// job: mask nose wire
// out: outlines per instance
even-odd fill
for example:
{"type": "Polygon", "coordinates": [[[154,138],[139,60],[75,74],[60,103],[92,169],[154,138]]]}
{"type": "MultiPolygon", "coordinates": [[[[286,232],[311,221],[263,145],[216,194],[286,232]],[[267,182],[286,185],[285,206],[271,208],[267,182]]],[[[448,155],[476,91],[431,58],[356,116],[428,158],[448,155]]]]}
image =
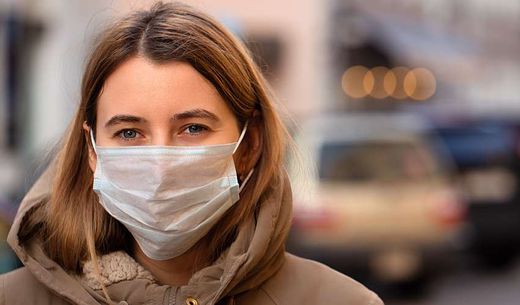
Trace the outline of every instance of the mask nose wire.
{"type": "Polygon", "coordinates": [[[240,135],[236,145],[233,151],[233,155],[235,153],[244,137],[248,126],[248,122],[247,120],[242,131],[240,135]]]}
{"type": "Polygon", "coordinates": [[[92,127],[91,129],[90,127],[89,131],[91,142],[91,143],[96,154],[97,156],[97,153],[96,144],[94,139],[92,127]]]}

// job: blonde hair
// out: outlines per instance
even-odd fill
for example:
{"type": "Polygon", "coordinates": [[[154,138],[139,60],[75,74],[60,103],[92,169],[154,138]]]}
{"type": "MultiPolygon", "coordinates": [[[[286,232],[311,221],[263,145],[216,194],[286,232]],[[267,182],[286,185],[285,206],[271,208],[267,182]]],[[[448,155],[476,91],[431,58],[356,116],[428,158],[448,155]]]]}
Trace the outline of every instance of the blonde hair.
{"type": "MultiPolygon", "coordinates": [[[[254,113],[258,113],[261,157],[255,167],[254,173],[241,194],[241,198],[208,234],[204,241],[212,259],[216,259],[233,240],[240,224],[254,216],[261,198],[279,184],[284,175],[283,158],[289,136],[275,108],[272,95],[266,81],[242,44],[220,24],[206,14],[184,4],[159,2],[147,10],[135,12],[123,18],[103,32],[89,59],[83,76],[80,105],[59,153],[55,178],[44,220],[45,250],[48,256],[67,270],[79,273],[83,262],[90,257],[95,260],[95,256],[118,250],[130,251],[133,239],[127,230],[104,210],[92,189],[93,174],[88,164],[88,154],[89,144],[82,128],[83,121],[92,127],[96,126],[97,100],[106,79],[119,65],[130,57],[139,55],[157,63],[172,61],[187,62],[213,84],[233,112],[240,124],[244,124],[254,113]]],[[[244,145],[252,145],[246,141],[244,145]]]]}

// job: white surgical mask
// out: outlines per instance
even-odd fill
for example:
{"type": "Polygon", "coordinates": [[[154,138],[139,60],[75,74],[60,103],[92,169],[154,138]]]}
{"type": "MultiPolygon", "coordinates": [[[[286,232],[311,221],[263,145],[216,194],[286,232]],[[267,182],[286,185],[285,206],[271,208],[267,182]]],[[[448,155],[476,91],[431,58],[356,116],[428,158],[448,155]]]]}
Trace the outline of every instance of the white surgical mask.
{"type": "Polygon", "coordinates": [[[176,257],[184,253],[198,242],[217,222],[231,206],[239,200],[239,193],[252,174],[252,169],[239,188],[233,156],[241,141],[247,128],[247,122],[237,142],[228,144],[201,146],[144,146],[122,147],[97,147],[90,131],[91,139],[97,158],[93,187],[106,211],[125,226],[133,236],[144,253],[152,259],[164,260],[176,257]]]}

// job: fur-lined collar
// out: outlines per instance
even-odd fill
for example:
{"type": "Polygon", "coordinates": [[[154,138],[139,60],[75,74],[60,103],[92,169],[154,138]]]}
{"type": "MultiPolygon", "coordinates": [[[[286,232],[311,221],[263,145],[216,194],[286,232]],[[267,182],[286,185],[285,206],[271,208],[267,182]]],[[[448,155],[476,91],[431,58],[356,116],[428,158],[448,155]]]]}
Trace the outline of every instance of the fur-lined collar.
{"type": "Polygon", "coordinates": [[[104,255],[98,258],[99,272],[99,277],[96,273],[93,262],[91,261],[86,262],[83,266],[83,273],[81,277],[82,282],[92,289],[97,290],[102,289],[101,283],[106,286],[123,281],[137,279],[147,279],[154,283],[155,280],[151,273],[138,263],[129,255],[123,251],[119,251],[104,255]]]}

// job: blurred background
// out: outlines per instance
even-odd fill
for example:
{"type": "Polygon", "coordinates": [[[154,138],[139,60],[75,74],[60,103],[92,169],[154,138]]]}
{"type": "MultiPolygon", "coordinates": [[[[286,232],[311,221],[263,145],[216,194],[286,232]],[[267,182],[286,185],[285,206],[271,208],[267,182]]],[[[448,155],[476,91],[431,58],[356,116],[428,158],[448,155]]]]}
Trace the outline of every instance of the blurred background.
{"type": "MultiPolygon", "coordinates": [[[[320,261],[355,278],[380,294],[387,304],[518,304],[520,275],[519,251],[520,247],[520,2],[516,0],[489,1],[485,0],[292,0],[282,1],[195,0],[186,1],[214,15],[244,41],[271,83],[291,120],[287,120],[305,159],[316,170],[307,178],[308,192],[295,191],[294,220],[288,246],[291,252],[320,261]]],[[[0,0],[0,236],[0,272],[6,272],[20,265],[4,241],[19,202],[50,158],[78,104],[81,75],[94,38],[113,19],[133,9],[148,6],[152,1],[130,1],[0,0]]]]}

